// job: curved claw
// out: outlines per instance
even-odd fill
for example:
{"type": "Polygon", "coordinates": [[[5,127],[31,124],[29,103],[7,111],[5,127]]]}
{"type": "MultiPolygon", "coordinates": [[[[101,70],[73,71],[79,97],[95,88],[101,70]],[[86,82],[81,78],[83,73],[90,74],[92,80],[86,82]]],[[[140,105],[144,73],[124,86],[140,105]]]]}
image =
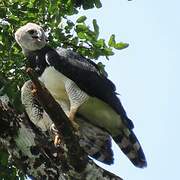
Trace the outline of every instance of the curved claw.
{"type": "Polygon", "coordinates": [[[60,135],[59,137],[58,131],[53,123],[50,128],[50,130],[54,136],[54,144],[56,147],[60,145],[61,140],[60,139],[60,135]]]}

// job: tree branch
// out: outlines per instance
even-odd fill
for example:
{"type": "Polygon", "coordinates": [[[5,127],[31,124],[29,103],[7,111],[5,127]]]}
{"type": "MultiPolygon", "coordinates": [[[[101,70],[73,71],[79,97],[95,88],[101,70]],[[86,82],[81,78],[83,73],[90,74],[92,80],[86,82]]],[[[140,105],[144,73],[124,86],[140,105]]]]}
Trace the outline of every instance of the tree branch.
{"type": "Polygon", "coordinates": [[[66,175],[60,172],[66,172],[70,170],[68,166],[64,169],[65,165],[65,161],[62,160],[63,154],[60,148],[55,148],[50,138],[43,133],[32,125],[25,116],[20,116],[14,109],[7,106],[0,99],[0,149],[6,149],[10,155],[12,163],[18,168],[23,171],[23,173],[28,175],[32,177],[32,179],[47,179],[65,179],[66,175]],[[62,167],[63,164],[63,169],[62,167]]]}
{"type": "Polygon", "coordinates": [[[76,171],[80,172],[84,170],[86,166],[87,162],[87,156],[84,151],[79,145],[79,139],[74,130],[72,126],[72,124],[68,118],[65,114],[60,105],[56,102],[52,96],[45,87],[42,87],[40,83],[32,69],[28,68],[27,72],[30,78],[31,79],[35,86],[35,92],[34,92],[38,99],[40,103],[43,107],[46,112],[54,123],[56,127],[59,132],[60,136],[64,141],[68,149],[68,153],[70,164],[74,167],[76,171]]]}

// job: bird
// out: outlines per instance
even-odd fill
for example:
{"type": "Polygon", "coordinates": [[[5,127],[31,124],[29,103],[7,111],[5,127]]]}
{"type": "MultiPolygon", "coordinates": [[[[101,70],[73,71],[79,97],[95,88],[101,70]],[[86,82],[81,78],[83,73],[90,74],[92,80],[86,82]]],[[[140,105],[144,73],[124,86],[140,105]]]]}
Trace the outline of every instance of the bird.
{"type": "Polygon", "coordinates": [[[76,123],[76,116],[83,117],[83,121],[86,121],[90,123],[94,126],[100,128],[109,134],[122,151],[136,167],[142,168],[147,166],[145,155],[137,138],[133,131],[134,125],[131,119],[129,119],[125,110],[116,92],[116,88],[113,82],[108,78],[106,74],[101,72],[97,64],[93,61],[84,57],[70,49],[67,49],[60,47],[53,48],[48,44],[45,32],[41,26],[35,23],[28,23],[15,31],[15,39],[21,48],[28,61],[29,66],[35,70],[39,79],[49,91],[57,102],[58,102],[71,121],[71,122],[76,123]]]}

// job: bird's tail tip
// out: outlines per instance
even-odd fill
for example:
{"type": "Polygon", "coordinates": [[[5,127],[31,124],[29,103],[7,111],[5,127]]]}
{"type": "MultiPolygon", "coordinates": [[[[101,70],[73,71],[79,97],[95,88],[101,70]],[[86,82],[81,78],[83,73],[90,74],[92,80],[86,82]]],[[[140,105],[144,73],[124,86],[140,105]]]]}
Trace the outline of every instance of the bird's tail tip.
{"type": "Polygon", "coordinates": [[[126,128],[121,134],[113,138],[118,145],[121,149],[122,151],[136,167],[140,168],[144,168],[147,167],[147,163],[146,158],[143,151],[141,146],[138,140],[133,131],[126,128]]]}

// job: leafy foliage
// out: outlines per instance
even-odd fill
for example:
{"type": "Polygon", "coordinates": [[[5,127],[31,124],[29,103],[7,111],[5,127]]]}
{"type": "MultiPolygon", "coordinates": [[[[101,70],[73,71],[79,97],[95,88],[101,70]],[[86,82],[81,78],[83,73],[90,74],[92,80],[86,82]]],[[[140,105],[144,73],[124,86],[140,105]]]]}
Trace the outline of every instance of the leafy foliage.
{"type": "Polygon", "coordinates": [[[101,8],[102,6],[102,5],[100,1],[101,0],[74,0],[75,6],[76,7],[81,7],[82,6],[84,10],[96,7],[97,8],[101,8]]]}
{"type": "MultiPolygon", "coordinates": [[[[84,9],[99,8],[102,6],[100,0],[46,0],[42,1],[38,0],[1,0],[0,3],[0,95],[6,93],[10,97],[13,104],[21,110],[20,93],[20,88],[27,78],[24,67],[25,63],[25,59],[20,48],[15,41],[14,36],[15,31],[21,26],[29,22],[34,22],[40,24],[49,34],[49,43],[54,47],[61,46],[66,48],[70,48],[84,56],[95,60],[102,56],[107,58],[113,54],[113,48],[118,49],[126,48],[129,45],[125,43],[116,43],[115,38],[115,34],[111,36],[108,43],[103,39],[99,37],[99,27],[95,18],[92,22],[92,29],[86,23],[87,16],[80,16],[74,23],[68,18],[72,15],[77,14],[80,7],[84,9]]],[[[1,164],[0,168],[7,167],[8,162],[5,154],[0,153],[0,160],[1,164]]],[[[11,172],[15,177],[17,173],[16,169],[11,167],[11,172]]],[[[103,72],[104,65],[100,62],[99,64],[103,72]]],[[[1,173],[0,173],[0,179],[5,176],[1,173]]]]}
{"type": "Polygon", "coordinates": [[[109,40],[108,44],[110,47],[114,47],[116,49],[120,50],[125,48],[129,46],[129,44],[121,42],[120,43],[116,43],[115,36],[116,35],[112,34],[109,40]]]}
{"type": "Polygon", "coordinates": [[[9,162],[9,157],[6,151],[1,150],[0,153],[0,179],[9,180],[16,180],[14,179],[20,180],[24,180],[25,178],[25,177],[20,170],[19,170],[14,166],[10,163],[9,162]]]}

